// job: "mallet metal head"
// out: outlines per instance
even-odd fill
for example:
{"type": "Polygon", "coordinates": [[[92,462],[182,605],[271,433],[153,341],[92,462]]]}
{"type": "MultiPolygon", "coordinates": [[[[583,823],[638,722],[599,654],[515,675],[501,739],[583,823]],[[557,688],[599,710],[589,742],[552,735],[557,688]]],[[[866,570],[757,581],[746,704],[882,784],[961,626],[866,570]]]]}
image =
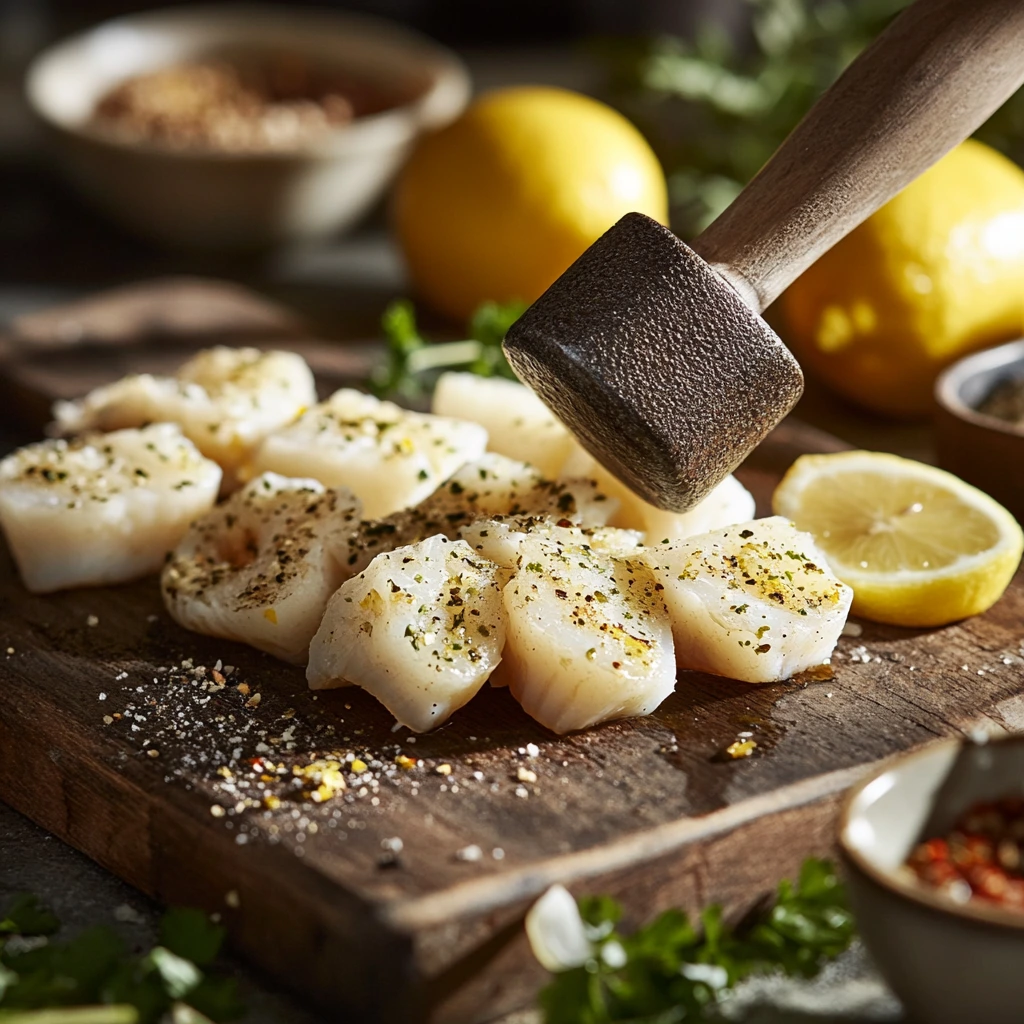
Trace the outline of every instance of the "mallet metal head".
{"type": "Polygon", "coordinates": [[[593,456],[642,498],[661,508],[681,512],[693,507],[749,454],[796,402],[803,389],[803,376],[796,360],[773,331],[703,259],[654,220],[637,213],[627,215],[597,241],[528,309],[506,336],[505,351],[514,370],[556,412],[593,456]]]}

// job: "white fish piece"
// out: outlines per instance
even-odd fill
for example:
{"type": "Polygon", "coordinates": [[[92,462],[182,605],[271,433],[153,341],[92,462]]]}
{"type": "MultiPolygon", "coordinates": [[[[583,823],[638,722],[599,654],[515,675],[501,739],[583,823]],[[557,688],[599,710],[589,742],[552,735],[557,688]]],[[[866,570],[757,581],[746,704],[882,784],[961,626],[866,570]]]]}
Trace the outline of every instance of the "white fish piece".
{"type": "Polygon", "coordinates": [[[505,568],[517,568],[522,544],[528,535],[558,541],[564,544],[584,546],[599,554],[621,557],[637,554],[643,547],[643,534],[637,531],[602,526],[584,527],[567,525],[567,521],[549,516],[497,516],[487,519],[480,519],[459,528],[458,536],[466,541],[477,553],[505,568]]]}
{"type": "Polygon", "coordinates": [[[583,729],[603,721],[652,713],[672,691],[676,680],[671,622],[650,566],[638,557],[617,558],[546,537],[527,536],[521,543],[518,571],[502,592],[508,620],[504,659],[500,676],[527,713],[557,734],[583,729]]]}
{"type": "Polygon", "coordinates": [[[248,644],[291,663],[306,664],[309,646],[330,598],[344,577],[341,557],[347,538],[360,516],[359,500],[344,488],[328,490],[316,480],[288,478],[266,472],[194,524],[169,558],[160,578],[164,601],[170,615],[186,629],[248,644]]]}
{"type": "Polygon", "coordinates": [[[68,440],[54,439],[23,447],[0,462],[0,521],[26,587],[39,594],[68,588],[125,582],[159,570],[167,552],[177,544],[193,519],[206,513],[215,502],[221,480],[221,468],[203,456],[175,425],[163,424],[68,440]]]}
{"type": "Polygon", "coordinates": [[[493,453],[486,453],[462,466],[438,489],[412,509],[401,510],[389,516],[361,523],[351,537],[346,562],[352,575],[361,572],[378,553],[439,534],[455,540],[461,527],[485,516],[527,516],[554,517],[567,524],[603,525],[619,505],[601,493],[592,481],[584,479],[548,480],[533,466],[493,453]]]}
{"type": "Polygon", "coordinates": [[[810,534],[799,531],[785,518],[773,517],[731,526],[669,545],[653,545],[647,554],[660,584],[672,619],[678,665],[752,683],[775,682],[828,662],[845,623],[854,593],[835,577],[810,534]]]}
{"type": "Polygon", "coordinates": [[[306,362],[296,353],[220,346],[201,351],[181,366],[173,377],[160,377],[147,374],[133,375],[96,389],[77,401],[58,401],[54,407],[54,431],[62,436],[89,430],[107,431],[159,422],[176,423],[205,456],[217,462],[225,470],[224,490],[234,489],[241,469],[266,436],[287,424],[317,400],[313,376],[306,362]]]}
{"type": "Polygon", "coordinates": [[[748,490],[732,475],[726,477],[696,507],[685,513],[671,513],[649,504],[625,486],[580,446],[576,444],[572,455],[563,466],[562,475],[581,476],[594,479],[601,490],[619,501],[619,509],[609,525],[643,531],[651,545],[664,540],[673,541],[750,520],[755,516],[755,500],[748,490]]]}
{"type": "Polygon", "coordinates": [[[505,638],[505,618],[500,587],[508,577],[497,566],[479,557],[463,542],[437,536],[378,555],[362,573],[343,584],[332,598],[311,646],[307,678],[310,688],[317,690],[355,683],[372,693],[406,728],[422,733],[438,726],[476,694],[500,661],[505,638]]]}
{"type": "Polygon", "coordinates": [[[487,431],[476,423],[412,412],[353,389],[342,389],[303,414],[297,421],[267,438],[253,460],[253,472],[272,471],[316,478],[328,486],[347,486],[361,498],[366,518],[379,518],[422,501],[464,463],[481,455],[487,444],[487,431]]]}
{"type": "Polygon", "coordinates": [[[618,509],[618,503],[602,492],[593,479],[581,476],[558,479],[547,477],[533,465],[494,453],[487,453],[463,465],[422,504],[440,513],[464,512],[475,517],[487,515],[553,515],[576,524],[605,525],[618,509]]]}
{"type": "Polygon", "coordinates": [[[432,412],[438,415],[457,417],[481,424],[489,434],[489,450],[532,465],[548,478],[556,478],[575,445],[572,435],[556,416],[531,389],[518,382],[496,377],[485,378],[473,373],[447,372],[439,377],[432,398],[432,412]]]}

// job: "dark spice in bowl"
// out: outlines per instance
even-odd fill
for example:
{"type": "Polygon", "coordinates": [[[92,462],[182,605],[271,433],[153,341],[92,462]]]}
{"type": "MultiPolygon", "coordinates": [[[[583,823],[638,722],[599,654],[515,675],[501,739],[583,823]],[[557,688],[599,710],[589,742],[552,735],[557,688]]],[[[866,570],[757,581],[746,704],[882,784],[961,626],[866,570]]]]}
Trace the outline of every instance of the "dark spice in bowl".
{"type": "Polygon", "coordinates": [[[170,66],[128,78],[111,89],[98,101],[93,116],[94,125],[130,141],[153,142],[174,148],[240,152],[282,151],[312,142],[359,117],[379,112],[406,101],[408,97],[336,70],[319,69],[297,56],[278,54],[270,56],[210,59],[170,66]]]}
{"type": "Polygon", "coordinates": [[[1018,426],[1024,426],[1024,378],[1008,378],[999,382],[979,405],[977,411],[1018,426]]]}

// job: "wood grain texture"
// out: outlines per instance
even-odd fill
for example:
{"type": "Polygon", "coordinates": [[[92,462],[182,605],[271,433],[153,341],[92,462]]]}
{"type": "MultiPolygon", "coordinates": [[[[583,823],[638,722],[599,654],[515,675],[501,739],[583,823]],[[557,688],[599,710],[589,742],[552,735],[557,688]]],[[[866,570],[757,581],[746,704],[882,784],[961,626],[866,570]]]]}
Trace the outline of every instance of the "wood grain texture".
{"type": "MultiPolygon", "coordinates": [[[[751,686],[695,673],[681,673],[676,691],[654,715],[556,738],[526,716],[506,691],[486,689],[435,734],[412,738],[364,691],[308,692],[301,671],[245,647],[184,632],[164,614],[155,581],[36,598],[22,589],[6,551],[0,553],[0,797],[153,897],[222,913],[236,947],[295,990],[331,1009],[332,1018],[473,1024],[529,1002],[543,978],[522,937],[521,918],[530,902],[554,881],[577,892],[610,892],[625,901],[632,925],[673,904],[695,909],[713,899],[740,913],[809,855],[831,849],[837,804],[849,783],[878,760],[941,736],[977,729],[1020,731],[1024,724],[1024,574],[988,615],[944,629],[914,631],[864,624],[862,636],[841,639],[831,680],[751,686]],[[291,768],[331,752],[363,758],[370,771],[349,777],[348,791],[315,804],[288,786],[291,768]],[[285,765],[280,806],[266,806],[261,757],[285,765]],[[738,762],[720,756],[741,730],[755,733],[756,756],[738,762]],[[216,660],[236,667],[223,690],[209,690],[216,660]],[[396,767],[397,754],[419,759],[412,771],[396,767]],[[479,861],[457,854],[478,845],[479,861]]],[[[784,423],[740,472],[764,512],[779,473],[802,451],[836,449],[841,443],[792,421],[784,423]]]]}
{"type": "Polygon", "coordinates": [[[756,312],[760,312],[821,255],[984,122],[1024,81],[1024,5],[1018,0],[919,0],[902,13],[829,89],[730,207],[693,244],[693,248],[729,280],[756,312]]]}
{"type": "Polygon", "coordinates": [[[222,281],[187,277],[171,277],[142,282],[14,320],[0,336],[0,417],[41,433],[49,419],[53,400],[77,397],[87,390],[130,373],[170,374],[197,350],[214,344],[251,345],[269,349],[281,344],[301,353],[315,370],[323,394],[352,381],[365,378],[376,352],[364,345],[342,345],[311,336],[300,319],[290,311],[239,286],[222,281]]]}

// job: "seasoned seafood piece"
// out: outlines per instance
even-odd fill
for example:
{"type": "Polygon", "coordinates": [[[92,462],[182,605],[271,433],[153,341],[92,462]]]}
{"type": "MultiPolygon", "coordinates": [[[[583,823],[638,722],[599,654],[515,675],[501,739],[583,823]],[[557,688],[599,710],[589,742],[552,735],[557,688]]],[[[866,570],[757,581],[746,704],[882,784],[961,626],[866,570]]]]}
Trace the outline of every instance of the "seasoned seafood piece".
{"type": "Polygon", "coordinates": [[[546,516],[496,516],[488,519],[479,519],[458,529],[458,536],[467,541],[476,552],[505,568],[515,568],[518,564],[522,544],[527,536],[540,537],[570,545],[578,545],[598,554],[623,557],[635,554],[642,548],[644,536],[636,531],[603,526],[583,527],[570,525],[568,520],[546,516]]]}
{"type": "Polygon", "coordinates": [[[676,680],[671,623],[659,587],[648,565],[638,557],[612,557],[573,543],[527,535],[521,543],[518,570],[502,593],[508,621],[504,661],[500,677],[529,714],[557,734],[580,729],[611,719],[651,713],[672,691],[676,680]]]}
{"type": "Polygon", "coordinates": [[[193,525],[167,561],[160,579],[165,603],[170,614],[181,626],[201,633],[243,642],[294,664],[306,663],[309,645],[330,598],[345,575],[340,561],[345,543],[360,515],[359,500],[344,488],[328,490],[316,480],[288,478],[266,472],[193,525]]]}
{"type": "Polygon", "coordinates": [[[291,422],[317,399],[312,374],[304,360],[295,353],[220,346],[199,352],[179,368],[174,377],[158,377],[147,374],[133,375],[96,389],[77,401],[59,401],[54,405],[55,432],[65,435],[90,430],[112,430],[161,422],[176,423],[201,452],[225,469],[225,489],[233,489],[238,473],[267,435],[291,422]]]}
{"type": "Polygon", "coordinates": [[[487,432],[476,423],[411,412],[353,389],[342,389],[303,414],[296,422],[267,438],[254,458],[253,472],[272,471],[316,478],[328,486],[346,486],[361,498],[366,518],[378,518],[419,503],[464,463],[481,455],[487,444],[487,432]]]}
{"type": "Polygon", "coordinates": [[[676,540],[752,519],[755,514],[755,499],[733,475],[727,476],[696,507],[685,513],[671,513],[651,505],[630,490],[579,446],[575,445],[573,454],[563,466],[562,475],[581,476],[593,479],[604,492],[618,500],[619,508],[609,525],[643,531],[651,545],[663,540],[676,540]]]}
{"type": "Polygon", "coordinates": [[[440,375],[433,394],[432,412],[438,415],[457,417],[478,423],[488,431],[488,450],[531,464],[548,478],[556,479],[575,445],[572,435],[532,390],[517,382],[497,377],[485,378],[473,373],[448,372],[440,375]]]}
{"type": "Polygon", "coordinates": [[[349,540],[349,552],[346,560],[352,574],[360,572],[378,553],[437,534],[456,539],[460,527],[485,516],[529,516],[552,517],[570,524],[602,525],[617,508],[617,503],[600,493],[592,481],[584,479],[549,480],[533,467],[494,453],[484,453],[480,458],[465,464],[431,495],[414,508],[400,511],[380,519],[361,523],[349,540]]]}
{"type": "Polygon", "coordinates": [[[0,521],[25,585],[32,592],[43,593],[74,587],[125,582],[158,570],[166,554],[181,538],[192,519],[207,512],[215,502],[221,479],[221,468],[201,455],[174,425],[163,424],[68,440],[49,440],[22,448],[0,462],[0,521]]]}
{"type": "Polygon", "coordinates": [[[474,553],[466,543],[436,536],[377,556],[363,572],[343,584],[331,600],[311,646],[307,679],[312,690],[356,684],[371,692],[401,724],[419,733],[434,729],[475,695],[500,661],[505,638],[505,620],[500,587],[508,574],[474,553]]]}
{"type": "Polygon", "coordinates": [[[752,683],[780,681],[828,661],[845,624],[853,591],[835,577],[810,534],[799,531],[786,518],[774,517],[740,524],[668,545],[651,545],[648,555],[671,615],[679,668],[700,670],[752,683]]]}

